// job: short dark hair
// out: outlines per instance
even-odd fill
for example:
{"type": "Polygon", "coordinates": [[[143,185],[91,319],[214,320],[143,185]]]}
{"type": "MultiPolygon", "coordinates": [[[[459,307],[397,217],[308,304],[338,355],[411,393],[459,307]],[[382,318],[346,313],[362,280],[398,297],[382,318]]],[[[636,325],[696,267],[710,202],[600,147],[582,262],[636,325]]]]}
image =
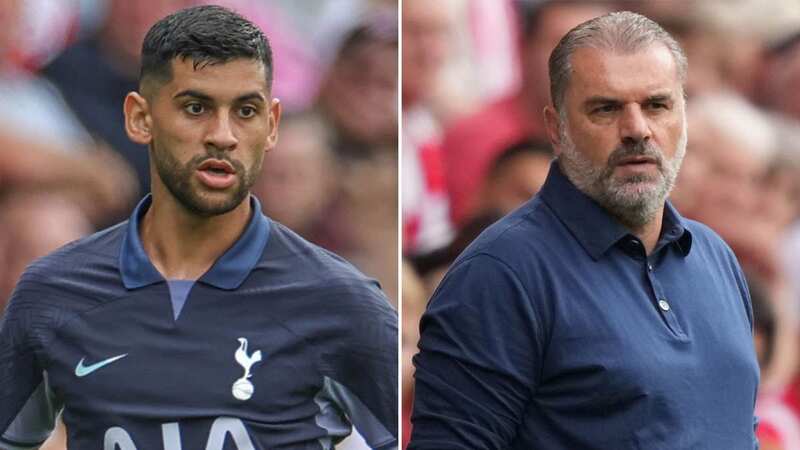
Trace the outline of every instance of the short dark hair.
{"type": "Polygon", "coordinates": [[[397,13],[393,10],[378,10],[364,17],[346,33],[338,49],[337,58],[341,59],[349,55],[363,44],[376,42],[397,47],[398,40],[398,20],[397,13]]]}
{"type": "Polygon", "coordinates": [[[273,70],[272,53],[268,40],[261,30],[254,24],[235,12],[219,6],[205,5],[181,10],[165,17],[152,26],[144,38],[141,55],[140,86],[148,78],[154,78],[167,83],[172,77],[171,62],[176,58],[192,60],[195,68],[211,64],[224,63],[236,58],[247,58],[261,61],[265,67],[267,86],[271,91],[273,70]]]}
{"type": "Polygon", "coordinates": [[[552,147],[548,142],[542,140],[526,138],[505,148],[499,154],[492,162],[488,171],[487,178],[493,178],[499,175],[505,167],[514,161],[517,157],[531,155],[552,158],[554,155],[552,147]]]}

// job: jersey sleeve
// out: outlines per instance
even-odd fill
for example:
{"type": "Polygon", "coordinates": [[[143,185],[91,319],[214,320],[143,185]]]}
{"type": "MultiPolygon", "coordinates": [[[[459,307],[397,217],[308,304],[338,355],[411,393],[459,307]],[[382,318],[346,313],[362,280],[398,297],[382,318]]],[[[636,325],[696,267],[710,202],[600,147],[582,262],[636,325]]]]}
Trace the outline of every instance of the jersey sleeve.
{"type": "Polygon", "coordinates": [[[509,266],[492,256],[479,254],[457,264],[446,276],[434,294],[420,323],[420,351],[413,359],[415,367],[415,386],[412,419],[413,426],[409,449],[468,449],[472,450],[509,448],[523,419],[524,409],[535,389],[543,353],[535,311],[523,285],[509,266]]]}
{"type": "Polygon", "coordinates": [[[324,385],[319,397],[336,405],[337,409],[343,412],[372,449],[396,449],[398,445],[398,336],[397,315],[377,285],[344,288],[340,294],[351,297],[342,303],[344,309],[338,312],[347,320],[347,330],[337,353],[326,358],[324,385]]]}
{"type": "Polygon", "coordinates": [[[47,375],[41,366],[36,356],[36,339],[32,337],[49,328],[50,321],[47,313],[37,309],[33,300],[33,292],[24,281],[18,285],[0,322],[0,448],[12,450],[38,448],[49,436],[55,425],[55,419],[60,411],[60,407],[49,385],[47,375]]]}

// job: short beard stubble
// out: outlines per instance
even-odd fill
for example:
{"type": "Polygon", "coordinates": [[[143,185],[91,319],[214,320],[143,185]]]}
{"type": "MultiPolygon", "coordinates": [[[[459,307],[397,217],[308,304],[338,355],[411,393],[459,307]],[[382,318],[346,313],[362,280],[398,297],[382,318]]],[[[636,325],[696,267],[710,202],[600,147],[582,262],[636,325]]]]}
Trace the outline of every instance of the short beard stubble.
{"type": "Polygon", "coordinates": [[[230,159],[225,151],[208,149],[206,154],[193,157],[188,163],[182,164],[167,150],[158,148],[154,143],[151,154],[158,175],[162,182],[183,207],[193,214],[202,217],[209,217],[224,214],[234,209],[244,201],[255,182],[257,175],[260,171],[261,160],[248,171],[240,161],[230,159]],[[232,165],[235,170],[238,179],[233,192],[221,201],[215,201],[204,197],[197,187],[193,187],[192,181],[199,166],[204,161],[211,158],[226,161],[232,165]]]}
{"type": "Polygon", "coordinates": [[[605,166],[598,167],[577,150],[569,135],[565,122],[562,117],[559,133],[562,145],[562,151],[558,159],[561,170],[576,187],[598,203],[624,225],[633,230],[639,230],[652,221],[663,205],[674,185],[686,151],[687,135],[687,124],[684,118],[681,134],[672,160],[666,160],[660,148],[651,141],[640,141],[631,145],[622,143],[609,156],[605,166]],[[656,179],[650,175],[637,175],[620,178],[614,178],[614,169],[622,159],[631,156],[647,156],[655,159],[659,173],[656,179]]]}

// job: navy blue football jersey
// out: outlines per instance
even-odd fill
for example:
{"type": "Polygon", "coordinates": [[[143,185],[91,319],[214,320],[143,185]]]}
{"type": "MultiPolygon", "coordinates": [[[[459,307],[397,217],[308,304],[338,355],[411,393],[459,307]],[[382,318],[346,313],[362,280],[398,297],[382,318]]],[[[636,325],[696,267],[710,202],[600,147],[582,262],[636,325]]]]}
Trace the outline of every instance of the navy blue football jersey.
{"type": "Polygon", "coordinates": [[[70,449],[117,450],[330,449],[355,426],[372,448],[397,448],[397,316],[378,286],[340,258],[308,242],[262,214],[257,199],[250,197],[254,215],[240,239],[197,281],[165,280],[149,261],[138,235],[138,223],[151,202],[149,196],[136,208],[130,220],[69,245],[31,265],[18,283],[0,327],[0,449],[37,448],[51,432],[56,417],[62,409],[70,449]]]}

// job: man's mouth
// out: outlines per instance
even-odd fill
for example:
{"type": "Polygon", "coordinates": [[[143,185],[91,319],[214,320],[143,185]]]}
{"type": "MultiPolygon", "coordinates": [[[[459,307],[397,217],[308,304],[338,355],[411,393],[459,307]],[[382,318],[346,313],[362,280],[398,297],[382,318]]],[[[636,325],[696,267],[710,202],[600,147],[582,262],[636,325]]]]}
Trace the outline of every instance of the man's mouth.
{"type": "Polygon", "coordinates": [[[625,157],[618,161],[617,165],[629,165],[633,166],[638,165],[657,164],[657,160],[655,158],[648,156],[639,155],[633,156],[625,157]]]}
{"type": "Polygon", "coordinates": [[[203,162],[198,168],[198,170],[212,172],[210,173],[221,175],[231,174],[235,174],[236,172],[233,166],[229,162],[222,160],[210,159],[203,162]]]}
{"type": "Polygon", "coordinates": [[[232,165],[227,161],[214,159],[208,159],[198,166],[197,175],[200,181],[208,188],[219,190],[226,189],[234,185],[236,181],[236,171],[232,165]]]}

